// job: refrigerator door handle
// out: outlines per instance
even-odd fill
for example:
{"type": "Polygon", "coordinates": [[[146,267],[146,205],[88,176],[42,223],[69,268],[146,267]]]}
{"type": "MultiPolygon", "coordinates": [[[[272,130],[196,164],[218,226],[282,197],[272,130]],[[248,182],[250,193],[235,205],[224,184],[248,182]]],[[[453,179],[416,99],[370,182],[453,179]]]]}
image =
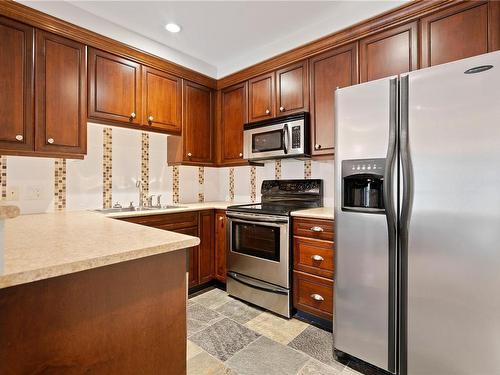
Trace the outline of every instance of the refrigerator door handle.
{"type": "Polygon", "coordinates": [[[395,167],[395,163],[397,159],[398,121],[398,79],[393,77],[390,81],[389,135],[384,180],[384,192],[383,196],[386,215],[388,235],[389,267],[389,279],[388,334],[388,370],[394,374],[396,371],[397,339],[397,312],[396,308],[397,298],[397,220],[395,206],[394,176],[395,167]]]}
{"type": "Polygon", "coordinates": [[[399,373],[402,375],[407,375],[407,310],[408,298],[407,294],[408,284],[408,277],[407,273],[408,261],[408,237],[413,195],[413,174],[409,148],[409,76],[405,75],[400,78],[400,152],[402,176],[402,191],[401,210],[399,228],[399,248],[400,246],[399,261],[399,293],[400,305],[399,318],[400,322],[399,345],[399,373]]]}

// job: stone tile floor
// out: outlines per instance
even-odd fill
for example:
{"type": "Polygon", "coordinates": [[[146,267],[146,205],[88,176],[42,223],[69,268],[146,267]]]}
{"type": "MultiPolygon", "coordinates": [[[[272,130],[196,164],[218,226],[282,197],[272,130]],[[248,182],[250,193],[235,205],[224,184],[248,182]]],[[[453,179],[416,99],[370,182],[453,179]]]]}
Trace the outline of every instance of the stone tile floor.
{"type": "Polygon", "coordinates": [[[246,375],[355,375],[360,373],[332,359],[332,334],[296,319],[285,319],[228,296],[226,292],[219,289],[213,289],[188,300],[188,375],[231,375],[235,374],[246,375]]]}

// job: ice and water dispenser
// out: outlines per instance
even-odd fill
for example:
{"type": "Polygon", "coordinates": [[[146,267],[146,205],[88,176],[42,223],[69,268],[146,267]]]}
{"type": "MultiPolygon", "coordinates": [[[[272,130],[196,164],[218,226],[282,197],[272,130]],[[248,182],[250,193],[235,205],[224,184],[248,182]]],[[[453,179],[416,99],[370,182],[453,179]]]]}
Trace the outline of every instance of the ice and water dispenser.
{"type": "Polygon", "coordinates": [[[386,159],[381,159],[368,159],[346,160],[342,160],[342,210],[369,213],[385,213],[383,192],[385,165],[386,159]]]}

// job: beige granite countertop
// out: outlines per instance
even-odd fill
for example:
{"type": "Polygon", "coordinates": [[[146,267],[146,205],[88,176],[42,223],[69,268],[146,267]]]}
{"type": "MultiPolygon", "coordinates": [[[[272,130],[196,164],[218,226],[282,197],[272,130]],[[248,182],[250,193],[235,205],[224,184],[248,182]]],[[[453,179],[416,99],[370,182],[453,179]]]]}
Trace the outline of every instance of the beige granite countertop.
{"type": "Polygon", "coordinates": [[[9,219],[17,217],[20,213],[20,209],[16,206],[8,205],[0,205],[0,219],[9,219]]]}
{"type": "Polygon", "coordinates": [[[292,212],[291,215],[297,217],[313,218],[320,219],[324,219],[333,220],[334,218],[334,209],[331,207],[320,207],[318,208],[314,208],[295,211],[292,212]]]}
{"type": "Polygon", "coordinates": [[[195,246],[199,244],[199,238],[111,219],[99,213],[82,211],[17,216],[19,217],[5,221],[5,257],[4,270],[0,272],[0,288],[8,287],[112,264],[195,246]]]}
{"type": "Polygon", "coordinates": [[[177,213],[182,212],[197,211],[211,209],[220,209],[225,210],[228,206],[248,203],[250,202],[232,202],[217,201],[213,202],[193,203],[181,203],[175,208],[158,209],[143,211],[122,212],[105,214],[107,217],[114,218],[121,218],[139,216],[144,216],[162,214],[177,213]]]}

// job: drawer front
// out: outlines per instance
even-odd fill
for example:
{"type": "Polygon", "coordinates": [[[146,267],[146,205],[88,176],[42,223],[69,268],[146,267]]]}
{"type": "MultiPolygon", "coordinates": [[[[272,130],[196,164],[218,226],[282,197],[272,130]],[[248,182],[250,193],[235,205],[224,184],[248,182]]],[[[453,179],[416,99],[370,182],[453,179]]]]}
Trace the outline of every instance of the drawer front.
{"type": "Polygon", "coordinates": [[[316,276],[311,275],[298,271],[294,271],[293,274],[294,283],[293,300],[294,307],[299,310],[304,311],[324,319],[331,320],[333,315],[333,281],[331,280],[316,276]]]}
{"type": "Polygon", "coordinates": [[[191,212],[174,213],[168,214],[152,215],[132,217],[122,219],[122,220],[134,223],[153,227],[166,230],[171,230],[173,231],[177,229],[193,227],[198,225],[198,211],[193,211],[191,212]]]}
{"type": "Polygon", "coordinates": [[[330,241],[319,240],[300,237],[294,237],[294,269],[300,271],[311,273],[311,274],[328,278],[333,279],[334,263],[334,243],[330,241]]]}
{"type": "Polygon", "coordinates": [[[334,235],[334,222],[330,220],[311,219],[301,218],[294,218],[293,223],[293,234],[297,236],[319,239],[333,241],[334,235]]]}

